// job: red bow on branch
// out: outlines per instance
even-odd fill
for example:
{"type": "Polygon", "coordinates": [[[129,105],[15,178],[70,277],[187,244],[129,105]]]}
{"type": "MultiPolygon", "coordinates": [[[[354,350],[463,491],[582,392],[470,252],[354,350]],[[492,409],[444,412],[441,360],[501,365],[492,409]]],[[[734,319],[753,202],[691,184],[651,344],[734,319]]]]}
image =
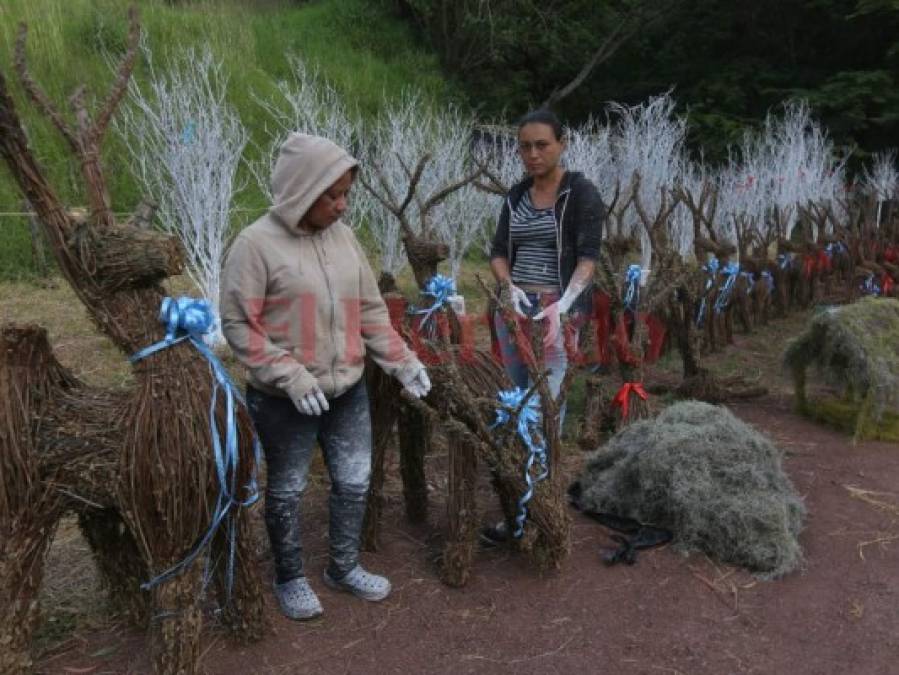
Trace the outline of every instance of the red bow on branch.
{"type": "Polygon", "coordinates": [[[612,402],[612,407],[621,407],[621,412],[622,420],[627,419],[629,412],[629,403],[631,394],[637,395],[644,401],[648,399],[648,395],[644,388],[642,383],[638,382],[627,382],[622,385],[612,402]]]}
{"type": "Polygon", "coordinates": [[[895,287],[895,283],[891,275],[885,272],[881,281],[881,295],[885,297],[891,296],[893,291],[895,287]]]}

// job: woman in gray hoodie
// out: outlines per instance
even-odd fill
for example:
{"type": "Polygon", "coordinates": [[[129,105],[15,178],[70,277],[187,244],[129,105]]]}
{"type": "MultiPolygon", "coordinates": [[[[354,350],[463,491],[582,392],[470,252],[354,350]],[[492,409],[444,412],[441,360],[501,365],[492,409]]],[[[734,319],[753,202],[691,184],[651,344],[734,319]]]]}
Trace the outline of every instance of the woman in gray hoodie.
{"type": "Polygon", "coordinates": [[[331,479],[330,508],[330,559],[323,578],[327,585],[375,602],[388,596],[391,587],[387,578],[369,573],[359,565],[359,543],[369,483],[371,452],[371,430],[367,392],[362,378],[365,353],[417,398],[426,395],[431,385],[423,365],[392,328],[372,270],[351,229],[340,220],[347,208],[347,197],[357,170],[357,161],[328,139],[292,133],[281,147],[272,178],[274,204],[264,216],[242,231],[231,245],[223,271],[221,301],[222,330],[235,355],[248,370],[247,404],[265,453],[268,473],[265,518],[275,560],[275,593],[283,612],[292,619],[308,619],[322,614],[322,607],[305,576],[302,557],[300,505],[315,442],[320,444],[331,479]]]}

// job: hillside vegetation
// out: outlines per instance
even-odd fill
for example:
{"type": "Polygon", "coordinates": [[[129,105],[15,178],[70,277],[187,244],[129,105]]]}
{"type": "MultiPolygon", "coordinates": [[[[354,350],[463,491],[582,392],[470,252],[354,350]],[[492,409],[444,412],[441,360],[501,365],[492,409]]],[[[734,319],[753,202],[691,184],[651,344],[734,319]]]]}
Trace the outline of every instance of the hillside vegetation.
{"type": "MultiPolygon", "coordinates": [[[[251,160],[268,144],[267,117],[252,97],[273,94],[277,81],[290,76],[287,54],[295,54],[314,67],[365,117],[376,113],[385,95],[392,98],[408,87],[416,88],[431,100],[453,99],[453,93],[441,76],[436,58],[415,43],[407,27],[375,3],[364,0],[320,0],[313,2],[241,2],[229,0],[172,3],[159,0],[137,1],[147,42],[157,67],[180,48],[208,46],[222,62],[229,77],[229,98],[253,139],[246,152],[251,160]]],[[[66,101],[78,84],[86,84],[91,95],[103,95],[111,80],[108,58],[117,56],[124,48],[127,30],[126,2],[119,0],[4,0],[0,7],[0,69],[12,81],[12,57],[18,23],[25,21],[29,28],[27,53],[32,72],[57,105],[67,112],[66,101]]],[[[68,204],[82,204],[77,170],[57,131],[26,102],[17,84],[12,85],[35,151],[53,184],[68,204]]],[[[8,213],[21,211],[21,197],[3,165],[0,169],[0,246],[0,278],[24,278],[30,275],[30,247],[25,219],[8,213]]],[[[114,208],[127,212],[138,202],[141,192],[129,171],[120,140],[110,132],[103,152],[114,208]]],[[[247,181],[247,188],[237,196],[235,220],[249,220],[265,204],[253,181],[247,181]]],[[[140,82],[145,76],[145,64],[139,63],[134,75],[140,82]]]]}

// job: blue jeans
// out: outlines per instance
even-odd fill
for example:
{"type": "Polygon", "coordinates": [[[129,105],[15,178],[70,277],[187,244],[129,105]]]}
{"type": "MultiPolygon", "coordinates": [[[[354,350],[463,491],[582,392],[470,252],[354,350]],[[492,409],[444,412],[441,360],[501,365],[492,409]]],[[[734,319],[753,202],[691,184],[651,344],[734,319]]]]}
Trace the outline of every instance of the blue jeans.
{"type": "MultiPolygon", "coordinates": [[[[504,367],[513,385],[525,389],[533,385],[533,381],[530,379],[526,363],[509,331],[501,312],[497,311],[494,315],[494,323],[504,367]]],[[[554,398],[558,398],[564,376],[567,369],[568,361],[564,343],[563,331],[561,329],[554,343],[544,348],[544,358],[539,367],[550,370],[547,382],[551,394],[554,398]]],[[[557,293],[539,293],[527,292],[527,297],[531,304],[531,308],[521,307],[528,318],[517,317],[519,327],[526,332],[529,328],[530,318],[537,314],[541,309],[560,299],[557,293]]],[[[564,421],[565,404],[560,409],[560,428],[564,421]]]]}
{"type": "Polygon", "coordinates": [[[306,487],[313,448],[319,441],[331,479],[329,538],[330,548],[329,575],[336,579],[343,577],[358,564],[361,531],[364,517],[371,470],[372,439],[368,395],[363,378],[340,396],[329,400],[330,410],[317,417],[301,414],[289,399],[265,394],[251,387],[247,389],[248,408],[264,450],[268,475],[266,490],[265,519],[274,557],[277,583],[283,583],[304,575],[302,555],[300,507],[301,496],[306,487]]]}

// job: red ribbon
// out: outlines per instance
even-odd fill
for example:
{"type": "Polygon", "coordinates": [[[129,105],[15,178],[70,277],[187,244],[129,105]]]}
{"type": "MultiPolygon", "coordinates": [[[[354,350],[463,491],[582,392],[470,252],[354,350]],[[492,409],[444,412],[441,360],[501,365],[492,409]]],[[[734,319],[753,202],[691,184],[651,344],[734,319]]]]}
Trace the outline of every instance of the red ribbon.
{"type": "Polygon", "coordinates": [[[642,383],[638,382],[627,382],[622,385],[612,402],[613,407],[620,407],[622,420],[627,419],[629,412],[629,402],[631,394],[637,395],[644,401],[648,399],[648,395],[644,388],[642,383]]]}
{"type": "Polygon", "coordinates": [[[822,249],[818,251],[817,260],[817,268],[819,273],[826,272],[830,272],[832,268],[832,262],[826,251],[822,249]]]}
{"type": "Polygon", "coordinates": [[[804,277],[809,281],[812,277],[813,273],[815,269],[815,265],[816,261],[815,257],[807,254],[804,256],[803,267],[803,271],[804,277]]]}
{"type": "Polygon", "coordinates": [[[892,292],[895,287],[895,283],[891,275],[884,273],[881,282],[881,296],[891,296],[892,292]]]}
{"type": "Polygon", "coordinates": [[[885,249],[884,254],[884,260],[887,262],[893,263],[899,260],[899,251],[894,245],[890,245],[885,249]]]}
{"type": "Polygon", "coordinates": [[[392,296],[387,296],[385,300],[391,325],[395,331],[402,335],[405,317],[408,303],[404,297],[392,296]]]}
{"type": "Polygon", "coordinates": [[[611,332],[611,297],[603,291],[597,291],[593,298],[593,316],[595,336],[596,361],[606,367],[612,363],[612,352],[609,344],[611,332]]]}

